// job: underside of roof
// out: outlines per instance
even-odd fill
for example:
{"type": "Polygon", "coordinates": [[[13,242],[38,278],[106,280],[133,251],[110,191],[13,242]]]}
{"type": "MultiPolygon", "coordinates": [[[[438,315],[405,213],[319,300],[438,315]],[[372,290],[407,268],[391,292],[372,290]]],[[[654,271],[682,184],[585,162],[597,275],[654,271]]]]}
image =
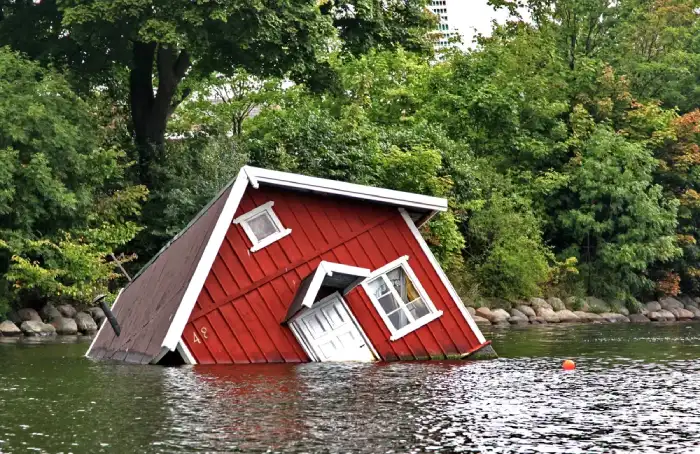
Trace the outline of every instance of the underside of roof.
{"type": "Polygon", "coordinates": [[[287,322],[291,319],[298,313],[305,308],[310,308],[319,298],[335,292],[340,291],[343,293],[347,293],[365,279],[370,273],[369,269],[322,261],[313,273],[302,280],[283,322],[287,322]]]}
{"type": "MultiPolygon", "coordinates": [[[[143,363],[156,363],[166,352],[178,349],[182,333],[248,185],[255,188],[265,185],[318,194],[352,198],[404,209],[417,225],[424,223],[438,212],[448,210],[446,199],[325,179],[244,166],[236,178],[228,185],[179,233],[148,262],[122,292],[114,313],[122,328],[122,335],[117,337],[110,328],[101,328],[86,355],[93,358],[143,363]]],[[[308,282],[308,290],[300,300],[298,310],[313,303],[307,301],[310,295],[314,297],[324,288],[337,290],[351,287],[368,274],[369,270],[325,262],[311,276],[320,276],[308,282]]],[[[296,297],[293,306],[297,304],[296,297]]]]}

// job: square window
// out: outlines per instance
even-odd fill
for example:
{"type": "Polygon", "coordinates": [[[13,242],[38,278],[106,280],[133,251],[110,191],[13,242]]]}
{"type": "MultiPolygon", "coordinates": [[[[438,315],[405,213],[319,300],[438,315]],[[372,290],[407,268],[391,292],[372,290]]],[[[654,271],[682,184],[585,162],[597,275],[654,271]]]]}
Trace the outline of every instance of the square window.
{"type": "Polygon", "coordinates": [[[388,264],[372,273],[363,284],[364,288],[392,335],[390,340],[396,340],[434,320],[442,315],[442,311],[437,310],[420,284],[408,263],[408,257],[404,256],[388,264]]]}
{"type": "Polygon", "coordinates": [[[285,229],[273,210],[274,202],[270,201],[240,216],[233,221],[234,224],[240,224],[246,234],[252,243],[251,252],[255,252],[275,242],[291,233],[291,229],[285,229]]]}
{"type": "Polygon", "coordinates": [[[263,212],[249,219],[247,222],[251,229],[257,240],[260,241],[274,234],[278,233],[281,230],[276,226],[269,213],[263,212]]]}

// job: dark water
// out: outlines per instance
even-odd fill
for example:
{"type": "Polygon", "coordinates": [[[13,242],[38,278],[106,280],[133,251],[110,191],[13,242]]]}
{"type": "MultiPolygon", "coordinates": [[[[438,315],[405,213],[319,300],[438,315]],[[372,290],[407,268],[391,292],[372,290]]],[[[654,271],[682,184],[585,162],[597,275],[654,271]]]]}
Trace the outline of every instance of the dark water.
{"type": "Polygon", "coordinates": [[[361,453],[458,452],[700,452],[700,324],[660,326],[596,325],[488,332],[503,359],[486,362],[434,362],[357,365],[321,364],[227,367],[165,368],[94,363],[82,357],[88,343],[20,344],[0,339],[0,452],[98,453],[195,452],[357,452],[361,453]],[[575,372],[560,371],[560,361],[573,356],[579,366],[575,372]]]}

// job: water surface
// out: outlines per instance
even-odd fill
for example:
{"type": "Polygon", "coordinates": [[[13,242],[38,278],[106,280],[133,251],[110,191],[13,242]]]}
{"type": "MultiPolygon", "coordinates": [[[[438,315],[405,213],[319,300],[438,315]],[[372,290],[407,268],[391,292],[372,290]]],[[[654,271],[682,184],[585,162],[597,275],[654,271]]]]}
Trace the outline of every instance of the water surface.
{"type": "Polygon", "coordinates": [[[694,452],[700,445],[700,324],[676,325],[617,325],[553,326],[486,333],[503,358],[486,362],[425,362],[376,364],[328,364],[229,366],[167,368],[96,363],[82,357],[89,344],[61,339],[51,344],[19,343],[0,338],[0,453],[39,452],[58,453],[139,452],[348,452],[371,453],[449,452],[694,452]],[[560,371],[561,359],[573,357],[579,366],[575,372],[560,371]]]}

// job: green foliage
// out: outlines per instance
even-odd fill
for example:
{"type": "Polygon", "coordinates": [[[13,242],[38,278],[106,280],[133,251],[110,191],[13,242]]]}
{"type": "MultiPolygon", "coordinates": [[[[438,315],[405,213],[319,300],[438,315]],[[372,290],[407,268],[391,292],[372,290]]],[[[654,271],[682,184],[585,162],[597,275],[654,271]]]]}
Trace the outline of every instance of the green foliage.
{"type": "Polygon", "coordinates": [[[247,156],[236,139],[225,136],[217,136],[212,138],[204,137],[190,140],[174,141],[167,145],[163,160],[155,168],[155,186],[150,192],[150,197],[144,208],[142,221],[146,229],[139,235],[134,244],[141,254],[140,263],[144,263],[175,235],[227,184],[234,178],[242,166],[246,164],[247,156]]]}
{"type": "Polygon", "coordinates": [[[547,281],[550,273],[549,261],[551,253],[543,246],[538,222],[525,203],[520,204],[513,198],[508,198],[496,193],[483,207],[472,215],[469,225],[470,250],[476,252],[470,258],[470,262],[475,268],[478,278],[487,294],[509,299],[515,299],[538,294],[541,285],[547,281]]]}
{"type": "Polygon", "coordinates": [[[448,52],[440,63],[430,62],[427,29],[433,25],[422,0],[379,2],[348,0],[290,3],[227,1],[217,2],[62,0],[55,2],[4,2],[0,7],[0,44],[27,52],[31,61],[3,48],[0,55],[0,307],[60,295],[83,300],[115,279],[109,256],[115,251],[144,262],[194,216],[246,162],[264,167],[448,198],[450,209],[422,227],[426,240],[463,296],[477,304],[486,297],[514,299],[544,294],[578,298],[591,294],[618,299],[635,311],[638,300],[656,293],[700,292],[700,78],[700,0],[491,0],[491,4],[511,10],[512,20],[495,28],[470,52],[448,52]],[[19,25],[36,24],[30,35],[19,25]],[[527,8],[527,22],[517,15],[527,8]]]}
{"type": "Polygon", "coordinates": [[[657,164],[651,153],[639,145],[627,142],[623,137],[599,125],[584,143],[579,157],[574,160],[571,179],[567,188],[563,189],[560,198],[563,202],[558,218],[563,234],[570,238],[571,244],[580,248],[576,255],[582,261],[584,241],[587,248],[590,241],[595,262],[584,263],[581,268],[585,274],[590,266],[595,277],[591,287],[597,295],[622,296],[651,290],[651,283],[645,276],[648,267],[655,262],[666,262],[678,256],[680,251],[675,242],[677,202],[663,198],[662,187],[653,183],[653,172],[657,164]]]}
{"type": "Polygon", "coordinates": [[[115,148],[100,146],[102,132],[89,104],[76,96],[64,78],[6,49],[0,49],[0,192],[0,278],[3,282],[0,298],[7,304],[62,295],[85,301],[98,289],[105,291],[109,280],[114,277],[105,257],[130,241],[139,229],[134,221],[139,214],[140,206],[147,192],[145,188],[124,184],[125,170],[128,164],[125,153],[115,148]]]}

